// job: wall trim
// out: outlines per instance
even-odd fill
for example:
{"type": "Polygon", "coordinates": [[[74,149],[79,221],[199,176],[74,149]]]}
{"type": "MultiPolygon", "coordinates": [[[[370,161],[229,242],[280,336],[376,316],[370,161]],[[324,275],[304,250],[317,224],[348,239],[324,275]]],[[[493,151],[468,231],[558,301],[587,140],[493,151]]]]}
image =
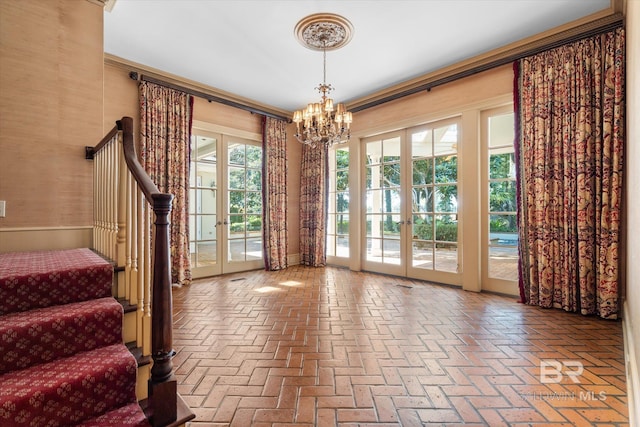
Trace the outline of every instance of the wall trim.
{"type": "Polygon", "coordinates": [[[54,227],[4,227],[0,228],[0,253],[9,252],[18,252],[44,250],[71,249],[84,247],[91,248],[93,245],[93,226],[56,226],[54,227]]]}
{"type": "MultiPolygon", "coordinates": [[[[633,330],[633,325],[623,317],[622,323],[625,359],[627,389],[629,416],[629,425],[640,425],[640,413],[637,411],[640,410],[640,372],[637,370],[640,364],[637,359],[639,355],[635,354],[636,345],[633,330]]],[[[623,305],[623,313],[629,313],[627,300],[623,305]]]]}
{"type": "Polygon", "coordinates": [[[289,266],[298,265],[300,264],[300,254],[298,253],[294,254],[288,254],[287,257],[287,261],[289,266]]]}

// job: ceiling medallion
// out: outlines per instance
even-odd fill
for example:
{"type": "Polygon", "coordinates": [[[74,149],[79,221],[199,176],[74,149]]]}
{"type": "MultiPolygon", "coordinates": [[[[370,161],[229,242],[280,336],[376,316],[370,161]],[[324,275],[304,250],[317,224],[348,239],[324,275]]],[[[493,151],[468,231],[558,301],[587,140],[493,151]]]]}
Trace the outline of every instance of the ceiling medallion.
{"type": "Polygon", "coordinates": [[[351,39],[353,32],[353,27],[347,19],[335,14],[320,13],[308,16],[299,21],[295,28],[295,36],[301,44],[309,49],[323,51],[323,82],[316,88],[321,96],[320,102],[309,103],[306,108],[295,112],[292,120],[296,125],[296,132],[295,136],[299,142],[313,147],[320,146],[329,147],[334,144],[346,143],[350,138],[350,129],[352,121],[352,113],[347,111],[343,103],[337,104],[334,111],[334,102],[328,95],[334,89],[331,85],[326,83],[326,51],[337,49],[347,44],[351,39]]]}
{"type": "Polygon", "coordinates": [[[353,32],[352,24],[345,18],[336,14],[322,13],[309,15],[298,22],[295,28],[295,33],[296,37],[301,44],[306,47],[313,50],[332,50],[337,49],[345,45],[351,40],[353,32]]]}

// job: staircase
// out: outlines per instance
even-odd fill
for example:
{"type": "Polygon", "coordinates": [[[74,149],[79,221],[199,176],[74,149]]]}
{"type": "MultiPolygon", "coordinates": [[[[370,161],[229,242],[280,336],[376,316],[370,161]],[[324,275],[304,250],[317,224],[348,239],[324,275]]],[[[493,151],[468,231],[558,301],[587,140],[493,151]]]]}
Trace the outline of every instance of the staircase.
{"type": "Polygon", "coordinates": [[[15,426],[150,426],[136,396],[137,360],[122,342],[123,306],[112,296],[113,266],[88,248],[55,251],[0,254],[0,425],[4,427],[15,426]]]}

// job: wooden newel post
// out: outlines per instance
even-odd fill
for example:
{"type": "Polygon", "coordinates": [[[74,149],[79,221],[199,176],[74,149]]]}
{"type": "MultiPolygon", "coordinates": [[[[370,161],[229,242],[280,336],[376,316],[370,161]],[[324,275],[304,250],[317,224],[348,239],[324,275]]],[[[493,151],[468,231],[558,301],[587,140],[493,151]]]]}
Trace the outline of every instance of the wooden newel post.
{"type": "Polygon", "coordinates": [[[151,377],[148,383],[148,396],[151,413],[151,423],[155,426],[167,425],[177,419],[177,382],[172,373],[173,369],[172,360],[175,353],[172,347],[172,305],[169,227],[170,223],[169,216],[172,206],[173,196],[168,194],[155,194],[152,196],[155,216],[155,233],[153,253],[154,265],[151,302],[152,310],[152,326],[151,347],[153,363],[151,370],[151,377]]]}

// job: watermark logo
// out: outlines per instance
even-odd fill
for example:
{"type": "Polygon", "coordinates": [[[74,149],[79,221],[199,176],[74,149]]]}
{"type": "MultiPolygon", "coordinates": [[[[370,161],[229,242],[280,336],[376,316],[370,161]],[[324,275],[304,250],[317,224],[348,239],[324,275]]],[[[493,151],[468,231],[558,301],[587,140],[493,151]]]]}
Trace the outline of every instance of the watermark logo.
{"type": "MultiPolygon", "coordinates": [[[[584,371],[584,367],[582,362],[574,360],[567,360],[561,361],[553,359],[542,359],[540,362],[540,370],[539,379],[542,384],[558,384],[562,382],[564,378],[568,378],[573,384],[581,384],[580,377],[584,371]]],[[[522,399],[527,400],[562,401],[576,400],[585,401],[603,401],[607,399],[606,391],[597,392],[592,390],[586,390],[580,387],[573,391],[574,387],[563,388],[558,391],[551,388],[543,391],[537,391],[523,394],[522,399]]]]}
{"type": "Polygon", "coordinates": [[[574,384],[580,384],[580,377],[584,370],[583,362],[570,360],[560,361],[552,359],[543,359],[540,363],[540,382],[544,384],[554,384],[561,383],[564,377],[568,377],[574,384]]]}

